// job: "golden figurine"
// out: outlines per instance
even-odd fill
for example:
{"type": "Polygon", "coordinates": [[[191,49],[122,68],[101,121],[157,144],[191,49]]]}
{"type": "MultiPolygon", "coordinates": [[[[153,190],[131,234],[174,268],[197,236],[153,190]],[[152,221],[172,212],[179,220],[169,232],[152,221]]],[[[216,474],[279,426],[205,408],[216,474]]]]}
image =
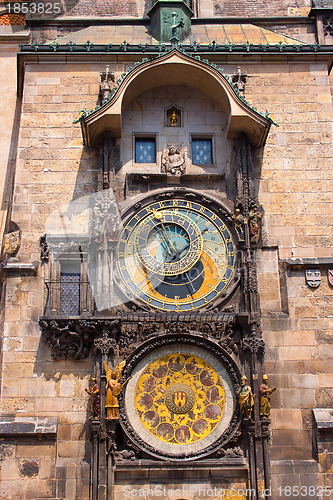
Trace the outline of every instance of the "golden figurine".
{"type": "Polygon", "coordinates": [[[108,419],[115,420],[119,419],[119,410],[118,396],[122,390],[123,384],[121,383],[122,379],[122,371],[125,365],[125,361],[119,364],[119,358],[118,360],[118,364],[113,371],[109,368],[104,360],[104,364],[106,373],[107,382],[106,387],[106,402],[105,404],[107,416],[105,417],[108,419]]]}
{"type": "Polygon", "coordinates": [[[170,122],[171,126],[177,126],[178,118],[175,110],[174,108],[170,117],[170,122]]]}
{"type": "Polygon", "coordinates": [[[95,377],[94,376],[91,380],[91,382],[92,382],[88,390],[86,388],[85,390],[90,396],[90,405],[91,415],[90,419],[100,418],[100,405],[101,401],[100,394],[100,388],[95,377]]]}
{"type": "Polygon", "coordinates": [[[277,388],[275,386],[270,389],[269,390],[268,383],[268,376],[265,374],[262,379],[262,383],[259,387],[260,405],[260,416],[262,417],[269,418],[270,414],[271,407],[270,400],[270,394],[274,392],[277,388]]]}
{"type": "Polygon", "coordinates": [[[241,413],[247,418],[251,417],[252,408],[254,404],[254,395],[253,395],[251,387],[247,385],[247,377],[244,375],[241,379],[241,388],[237,393],[239,397],[239,402],[241,413]]]}

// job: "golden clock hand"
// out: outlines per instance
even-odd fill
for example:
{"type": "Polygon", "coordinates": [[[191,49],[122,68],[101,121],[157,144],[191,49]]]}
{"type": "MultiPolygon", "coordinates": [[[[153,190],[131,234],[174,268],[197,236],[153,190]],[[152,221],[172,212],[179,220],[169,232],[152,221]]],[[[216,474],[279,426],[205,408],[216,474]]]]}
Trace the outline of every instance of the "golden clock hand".
{"type": "Polygon", "coordinates": [[[168,233],[167,232],[163,223],[162,221],[161,223],[161,227],[162,225],[163,230],[165,233],[173,250],[177,253],[177,252],[173,245],[168,233]]]}

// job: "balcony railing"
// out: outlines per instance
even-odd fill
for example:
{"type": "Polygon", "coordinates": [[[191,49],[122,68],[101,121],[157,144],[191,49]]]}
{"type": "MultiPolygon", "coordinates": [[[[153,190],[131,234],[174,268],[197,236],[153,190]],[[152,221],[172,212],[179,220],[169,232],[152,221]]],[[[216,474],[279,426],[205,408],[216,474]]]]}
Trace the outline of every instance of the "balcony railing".
{"type": "Polygon", "coordinates": [[[92,315],[94,309],[90,283],[87,281],[82,281],[79,273],[65,273],[61,275],[59,280],[45,281],[46,291],[46,298],[45,302],[44,315],[70,317],[76,317],[82,314],[92,315]]]}

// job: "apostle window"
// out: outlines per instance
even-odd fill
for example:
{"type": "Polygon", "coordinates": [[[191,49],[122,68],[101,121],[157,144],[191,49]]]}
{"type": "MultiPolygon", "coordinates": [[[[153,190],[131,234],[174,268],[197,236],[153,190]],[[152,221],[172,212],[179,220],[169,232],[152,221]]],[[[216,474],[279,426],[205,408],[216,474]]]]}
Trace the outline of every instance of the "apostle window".
{"type": "Polygon", "coordinates": [[[135,163],[156,163],[156,141],[155,137],[135,137],[135,163]]]}
{"type": "Polygon", "coordinates": [[[202,165],[200,164],[205,164],[210,165],[213,163],[212,146],[212,138],[192,138],[192,163],[202,165]]]}

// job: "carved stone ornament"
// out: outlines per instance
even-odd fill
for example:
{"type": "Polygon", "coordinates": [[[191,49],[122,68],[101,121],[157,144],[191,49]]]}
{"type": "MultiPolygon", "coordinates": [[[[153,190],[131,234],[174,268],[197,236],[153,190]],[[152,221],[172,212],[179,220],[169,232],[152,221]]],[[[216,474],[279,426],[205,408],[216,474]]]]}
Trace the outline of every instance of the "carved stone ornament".
{"type": "MultiPolygon", "coordinates": [[[[103,337],[94,339],[94,351],[96,352],[100,352],[105,355],[109,353],[111,351],[116,352],[116,341],[108,336],[109,335],[105,332],[103,335],[103,337]]],[[[120,320],[115,320],[116,324],[118,324],[120,320]]]]}
{"type": "Polygon", "coordinates": [[[123,316],[121,323],[121,330],[122,334],[119,341],[119,348],[121,357],[126,357],[132,353],[138,344],[152,338],[167,334],[177,334],[181,333],[190,334],[198,334],[202,337],[215,339],[227,352],[237,354],[238,350],[237,344],[239,333],[236,323],[236,313],[208,313],[179,315],[175,314],[171,315],[151,314],[140,313],[142,314],[128,314],[123,316]]]}
{"type": "Polygon", "coordinates": [[[244,457],[244,453],[242,449],[239,447],[235,447],[233,448],[221,449],[217,451],[217,456],[221,457],[230,458],[242,458],[244,457]]]}
{"type": "Polygon", "coordinates": [[[47,261],[49,258],[49,248],[47,240],[47,235],[45,234],[40,237],[40,258],[42,262],[45,261],[47,261]]]}
{"type": "Polygon", "coordinates": [[[246,338],[241,341],[241,346],[244,351],[248,351],[252,354],[257,353],[263,354],[265,351],[265,343],[263,339],[255,337],[249,337],[251,338],[246,338]]]}
{"type": "Polygon", "coordinates": [[[110,194],[110,190],[105,190],[98,193],[96,196],[94,209],[93,222],[95,240],[99,249],[106,250],[111,242],[117,237],[120,222],[117,205],[115,199],[110,194]]]}
{"type": "Polygon", "coordinates": [[[187,147],[182,148],[178,148],[174,145],[172,145],[167,149],[162,149],[162,164],[161,169],[163,173],[175,175],[181,175],[185,173],[186,169],[187,147]]]}
{"type": "Polygon", "coordinates": [[[323,28],[324,36],[328,36],[333,37],[333,17],[323,17],[323,28]]]}
{"type": "MultiPolygon", "coordinates": [[[[78,360],[88,357],[94,344],[94,339],[97,335],[101,336],[103,331],[106,329],[114,336],[120,331],[120,324],[118,320],[106,319],[85,320],[81,319],[76,320],[60,319],[52,319],[44,317],[40,319],[40,324],[42,331],[42,338],[49,346],[51,350],[51,357],[56,360],[70,357],[78,360]]],[[[113,342],[107,342],[113,339],[106,339],[106,343],[102,343],[105,337],[97,340],[101,340],[101,348],[106,350],[109,345],[114,346],[113,342]]]]}
{"type": "Polygon", "coordinates": [[[236,71],[235,74],[232,75],[232,81],[234,85],[237,89],[238,91],[243,92],[245,91],[245,86],[247,79],[247,74],[242,72],[241,68],[238,66],[236,71]]]}
{"type": "Polygon", "coordinates": [[[115,76],[113,72],[110,72],[109,65],[106,65],[106,69],[104,72],[100,72],[101,83],[100,88],[100,94],[103,105],[110,98],[113,85],[115,81],[115,76]]]}
{"type": "Polygon", "coordinates": [[[255,203],[252,203],[250,207],[248,218],[249,222],[250,241],[252,245],[258,245],[260,239],[263,213],[262,209],[255,203]]]}
{"type": "Polygon", "coordinates": [[[17,231],[10,232],[6,234],[5,234],[3,242],[3,252],[7,254],[12,256],[15,255],[18,251],[20,247],[21,241],[21,231],[19,230],[17,231]]]}

